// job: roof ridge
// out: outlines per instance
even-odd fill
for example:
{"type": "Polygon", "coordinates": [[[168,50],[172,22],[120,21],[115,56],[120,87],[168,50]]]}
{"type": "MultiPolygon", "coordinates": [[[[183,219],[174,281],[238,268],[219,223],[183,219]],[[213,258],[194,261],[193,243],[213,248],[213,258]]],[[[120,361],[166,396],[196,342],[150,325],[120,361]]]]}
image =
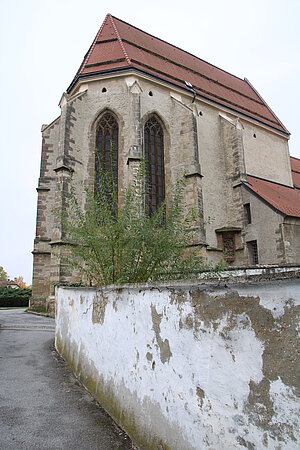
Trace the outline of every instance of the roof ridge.
{"type": "Polygon", "coordinates": [[[129,65],[131,65],[131,61],[127,53],[123,42],[120,36],[115,23],[114,22],[114,17],[110,14],[108,15],[111,21],[113,27],[118,39],[120,45],[126,60],[129,65]]]}
{"type": "Polygon", "coordinates": [[[95,37],[93,42],[88,52],[85,57],[81,67],[80,67],[79,71],[83,70],[87,64],[87,63],[92,52],[96,44],[96,42],[98,39],[98,37],[101,33],[107,20],[109,16],[112,16],[108,13],[107,13],[103,22],[95,37]]]}
{"type": "MultiPolygon", "coordinates": [[[[245,79],[233,74],[232,73],[221,68],[197,56],[165,40],[151,34],[119,18],[111,15],[112,18],[117,20],[136,29],[137,30],[154,38],[171,46],[172,47],[184,52],[185,53],[215,68],[236,78],[245,83],[245,79]]],[[[254,88],[255,93],[257,93],[254,88]]]]}
{"type": "Polygon", "coordinates": [[[294,156],[289,155],[291,156],[289,157],[297,160],[300,161],[300,158],[298,158],[294,156]]]}

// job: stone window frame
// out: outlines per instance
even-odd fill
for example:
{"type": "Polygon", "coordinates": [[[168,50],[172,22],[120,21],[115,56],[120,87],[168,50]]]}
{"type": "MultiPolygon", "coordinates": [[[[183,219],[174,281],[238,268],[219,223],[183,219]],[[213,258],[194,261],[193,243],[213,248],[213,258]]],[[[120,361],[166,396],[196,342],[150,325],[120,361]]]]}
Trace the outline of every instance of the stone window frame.
{"type": "Polygon", "coordinates": [[[249,264],[254,265],[258,265],[259,263],[259,257],[257,240],[251,240],[253,241],[248,241],[246,242],[248,251],[249,264]]]}
{"type": "Polygon", "coordinates": [[[248,225],[252,223],[251,207],[250,202],[248,202],[244,204],[244,210],[245,224],[248,225]]]}
{"type": "Polygon", "coordinates": [[[124,166],[123,162],[124,154],[124,132],[125,126],[123,117],[119,110],[111,107],[105,107],[101,106],[94,114],[92,119],[88,128],[88,157],[86,162],[87,164],[86,169],[87,177],[83,185],[92,192],[95,188],[95,167],[96,157],[95,153],[97,142],[97,135],[98,123],[103,115],[108,112],[112,113],[116,119],[118,124],[118,172],[118,203],[122,202],[122,197],[121,193],[126,185],[124,181],[124,166]]]}
{"type": "Polygon", "coordinates": [[[118,119],[113,112],[109,110],[105,110],[98,118],[97,122],[96,133],[95,160],[95,180],[94,184],[96,193],[97,185],[97,179],[99,163],[101,161],[103,171],[111,167],[111,161],[113,164],[113,178],[118,193],[119,177],[119,126],[118,119]],[[107,136],[110,135],[109,146],[107,146],[107,136]],[[101,131],[102,136],[99,135],[101,131]],[[111,156],[111,149],[113,153],[111,156]],[[114,148],[111,148],[112,144],[114,148]],[[110,160],[112,155],[112,161],[110,160]]]}
{"type": "Polygon", "coordinates": [[[144,154],[146,169],[146,176],[148,177],[149,189],[148,210],[150,215],[152,215],[160,204],[165,200],[166,192],[165,144],[165,128],[163,123],[159,116],[154,112],[147,116],[143,126],[143,140],[144,154]],[[151,138],[150,133],[147,129],[150,125],[152,121],[152,128],[156,130],[156,134],[152,136],[154,139],[154,164],[151,163],[152,156],[152,152],[149,152],[146,142],[149,142],[149,138],[151,138]],[[152,174],[155,179],[155,183],[154,187],[150,179],[152,174]],[[150,163],[152,167],[150,173],[149,167],[147,167],[147,162],[150,158],[150,163]],[[159,134],[163,135],[159,141],[159,134]]]}

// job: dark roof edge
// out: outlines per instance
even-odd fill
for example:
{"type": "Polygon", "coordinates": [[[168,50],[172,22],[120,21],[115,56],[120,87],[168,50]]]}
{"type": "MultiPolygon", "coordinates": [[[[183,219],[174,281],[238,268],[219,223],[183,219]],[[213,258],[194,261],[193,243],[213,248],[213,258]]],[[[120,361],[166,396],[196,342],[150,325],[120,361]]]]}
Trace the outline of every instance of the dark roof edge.
{"type": "Polygon", "coordinates": [[[259,93],[247,78],[244,78],[245,82],[251,87],[261,100],[270,112],[276,119],[278,122],[283,128],[290,137],[291,134],[283,124],[274,112],[269,106],[259,93]]]}
{"type": "Polygon", "coordinates": [[[244,181],[243,180],[242,184],[248,191],[265,204],[269,207],[274,211],[284,217],[288,216],[286,214],[275,207],[269,202],[255,191],[252,188],[250,184],[244,181]]]}
{"type": "MultiPolygon", "coordinates": [[[[98,75],[108,75],[112,73],[122,72],[129,71],[134,71],[138,73],[141,73],[164,82],[177,87],[190,93],[190,89],[178,84],[174,83],[159,76],[135,67],[126,65],[128,66],[109,69],[109,70],[93,72],[92,73],[76,75],[66,91],[69,94],[76,84],[80,79],[91,78],[98,75]]],[[[275,126],[273,126],[268,123],[242,111],[224,104],[224,103],[212,99],[204,95],[197,92],[197,96],[205,99],[211,102],[226,108],[237,113],[241,114],[245,117],[249,118],[274,130],[283,135],[288,137],[291,134],[287,131],[283,131],[275,126]]],[[[287,129],[283,126],[284,130],[287,129]]]]}
{"type": "MultiPolygon", "coordinates": [[[[281,186],[288,188],[293,189],[293,187],[285,184],[281,183],[268,179],[263,178],[255,175],[253,175],[249,173],[248,175],[248,173],[245,175],[250,176],[257,179],[264,181],[281,186]]],[[[250,184],[249,181],[248,183],[250,184]]]]}

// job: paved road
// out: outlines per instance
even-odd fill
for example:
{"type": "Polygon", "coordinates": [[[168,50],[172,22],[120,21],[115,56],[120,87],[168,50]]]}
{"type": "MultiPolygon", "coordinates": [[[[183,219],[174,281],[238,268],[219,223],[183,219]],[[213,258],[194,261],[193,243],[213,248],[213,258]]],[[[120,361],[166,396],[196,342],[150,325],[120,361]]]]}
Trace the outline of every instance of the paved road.
{"type": "Polygon", "coordinates": [[[118,450],[133,449],[130,439],[119,429],[105,412],[83,388],[72,374],[62,359],[58,356],[53,347],[54,333],[54,319],[27,314],[22,310],[0,310],[0,450],[50,450],[118,450]]]}

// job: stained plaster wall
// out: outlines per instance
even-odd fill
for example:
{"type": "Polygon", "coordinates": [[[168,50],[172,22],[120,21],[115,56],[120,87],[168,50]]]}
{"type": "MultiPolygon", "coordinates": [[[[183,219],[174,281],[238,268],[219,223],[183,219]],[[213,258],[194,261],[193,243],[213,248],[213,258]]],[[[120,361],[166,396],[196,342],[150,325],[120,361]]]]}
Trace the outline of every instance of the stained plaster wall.
{"type": "Polygon", "coordinates": [[[295,279],[233,285],[227,278],[226,287],[207,281],[203,285],[147,286],[98,289],[88,288],[58,288],[56,294],[57,309],[56,324],[56,347],[86,386],[141,449],[171,449],[175,450],[255,448],[282,449],[298,449],[300,441],[299,426],[299,343],[300,279],[295,279]]]}
{"type": "Polygon", "coordinates": [[[298,218],[287,217],[284,221],[283,228],[283,239],[285,251],[285,257],[287,263],[300,263],[300,219],[298,218]]]}
{"type": "MultiPolygon", "coordinates": [[[[284,219],[283,215],[279,214],[272,208],[251,192],[247,188],[242,187],[243,204],[250,203],[251,219],[251,224],[246,224],[244,238],[246,247],[248,241],[257,241],[258,253],[258,258],[259,264],[278,264],[292,262],[286,260],[282,231],[282,226],[284,219]]],[[[248,264],[252,264],[252,262],[248,260],[248,264]]],[[[248,250],[245,247],[245,252],[248,250]]]]}
{"type": "Polygon", "coordinates": [[[290,186],[293,186],[290,166],[290,158],[287,138],[276,133],[250,123],[243,121],[244,130],[243,131],[243,136],[245,152],[245,160],[246,172],[249,174],[283,184],[290,186]]]}

